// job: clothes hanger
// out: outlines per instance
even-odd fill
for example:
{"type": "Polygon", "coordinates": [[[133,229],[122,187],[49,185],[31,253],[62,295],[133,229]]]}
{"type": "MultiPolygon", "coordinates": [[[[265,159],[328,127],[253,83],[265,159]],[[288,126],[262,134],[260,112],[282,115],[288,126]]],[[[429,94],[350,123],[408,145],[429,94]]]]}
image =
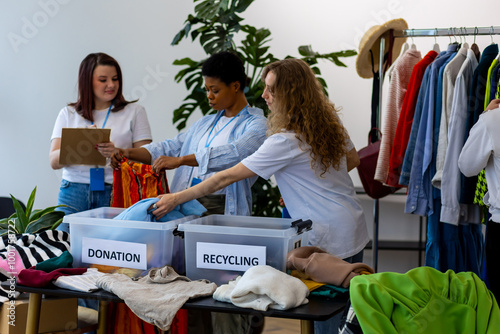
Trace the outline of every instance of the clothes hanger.
{"type": "Polygon", "coordinates": [[[437,37],[436,37],[438,33],[438,31],[436,27],[435,29],[435,33],[434,37],[435,39],[435,43],[433,47],[433,50],[438,53],[440,53],[440,48],[438,43],[437,42],[437,37]]]}
{"type": "Polygon", "coordinates": [[[477,60],[479,61],[480,57],[480,51],[478,45],[476,43],[476,37],[478,33],[478,29],[476,26],[474,29],[474,39],[473,43],[470,47],[470,48],[474,53],[477,60]]]}
{"type": "Polygon", "coordinates": [[[414,29],[412,29],[411,38],[411,48],[412,50],[416,50],[417,49],[415,44],[414,41],[414,29]]]}
{"type": "Polygon", "coordinates": [[[458,28],[454,27],[452,28],[454,39],[456,40],[452,43],[451,44],[452,46],[456,46],[456,50],[454,51],[458,51],[460,48],[462,44],[462,37],[458,28]]]}
{"type": "Polygon", "coordinates": [[[448,46],[459,45],[456,35],[455,28],[451,27],[448,30],[448,36],[450,41],[448,46]],[[452,34],[455,40],[456,41],[452,41],[452,37],[451,39],[452,34]]]}
{"type": "Polygon", "coordinates": [[[493,35],[495,34],[494,28],[495,27],[491,26],[490,31],[491,44],[495,44],[493,39],[493,35]]]}
{"type": "Polygon", "coordinates": [[[467,33],[467,29],[465,27],[461,27],[463,28],[460,28],[463,38],[462,48],[467,48],[465,49],[469,48],[469,46],[466,39],[467,33]]]}

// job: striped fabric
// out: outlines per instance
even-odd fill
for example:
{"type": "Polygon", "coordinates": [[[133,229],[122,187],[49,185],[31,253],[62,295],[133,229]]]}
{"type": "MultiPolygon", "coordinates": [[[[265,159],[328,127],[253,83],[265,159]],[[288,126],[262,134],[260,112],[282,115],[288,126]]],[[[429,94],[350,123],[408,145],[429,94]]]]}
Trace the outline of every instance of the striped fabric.
{"type": "MultiPolygon", "coordinates": [[[[30,268],[40,262],[59,256],[65,251],[70,251],[69,234],[63,231],[54,230],[50,230],[37,234],[8,234],[3,236],[0,240],[0,262],[3,268],[16,268],[15,271],[11,270],[0,269],[0,281],[6,281],[12,279],[13,276],[16,276],[18,270],[24,268],[30,268]],[[18,257],[23,263],[12,263],[12,253],[8,253],[14,249],[18,257]]],[[[10,300],[8,291],[0,287],[0,303],[10,300]]]]}

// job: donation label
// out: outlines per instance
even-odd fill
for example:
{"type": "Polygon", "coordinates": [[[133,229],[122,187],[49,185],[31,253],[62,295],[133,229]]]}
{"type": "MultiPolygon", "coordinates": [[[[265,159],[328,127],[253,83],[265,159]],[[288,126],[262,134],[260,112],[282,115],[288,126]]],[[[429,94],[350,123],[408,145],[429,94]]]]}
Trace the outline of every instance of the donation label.
{"type": "Polygon", "coordinates": [[[147,269],[147,244],[101,239],[82,237],[82,262],[88,263],[122,267],[145,270],[147,269]]]}

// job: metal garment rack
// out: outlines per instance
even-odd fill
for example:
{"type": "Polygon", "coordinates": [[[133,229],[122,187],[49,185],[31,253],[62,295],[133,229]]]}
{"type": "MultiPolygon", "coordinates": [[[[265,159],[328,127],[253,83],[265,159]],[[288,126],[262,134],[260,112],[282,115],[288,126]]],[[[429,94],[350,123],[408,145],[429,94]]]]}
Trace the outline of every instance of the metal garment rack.
{"type": "MultiPolygon", "coordinates": [[[[500,35],[500,26],[491,26],[489,27],[457,27],[443,28],[421,29],[409,29],[398,31],[394,31],[393,38],[432,37],[446,36],[450,37],[454,36],[500,35]]],[[[372,244],[373,258],[373,268],[377,273],[378,263],[378,252],[379,242],[378,238],[379,232],[379,199],[374,199],[373,212],[374,221],[373,228],[373,240],[372,244]]],[[[379,76],[380,80],[379,97],[379,107],[378,112],[382,111],[382,90],[384,78],[384,62],[379,60],[379,76]]],[[[385,55],[384,54],[386,41],[386,37],[382,37],[380,40],[380,52],[379,59],[383,60],[385,55]]],[[[422,242],[422,228],[423,218],[420,216],[419,243],[419,266],[421,262],[421,251],[420,246],[422,242]]],[[[379,128],[380,115],[377,115],[376,122],[376,127],[379,128]]]]}

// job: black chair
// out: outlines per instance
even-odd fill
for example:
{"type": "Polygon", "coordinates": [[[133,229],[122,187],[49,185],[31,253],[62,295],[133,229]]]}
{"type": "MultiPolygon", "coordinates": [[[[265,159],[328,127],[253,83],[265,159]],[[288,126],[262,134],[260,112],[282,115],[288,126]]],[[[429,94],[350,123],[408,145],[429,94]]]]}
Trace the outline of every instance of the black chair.
{"type": "MultiPolygon", "coordinates": [[[[15,209],[13,205],[12,200],[10,197],[0,197],[0,219],[9,217],[10,216],[14,213],[15,213],[15,209]]],[[[19,202],[23,209],[24,210],[26,209],[25,204],[20,201],[19,202]]]]}

